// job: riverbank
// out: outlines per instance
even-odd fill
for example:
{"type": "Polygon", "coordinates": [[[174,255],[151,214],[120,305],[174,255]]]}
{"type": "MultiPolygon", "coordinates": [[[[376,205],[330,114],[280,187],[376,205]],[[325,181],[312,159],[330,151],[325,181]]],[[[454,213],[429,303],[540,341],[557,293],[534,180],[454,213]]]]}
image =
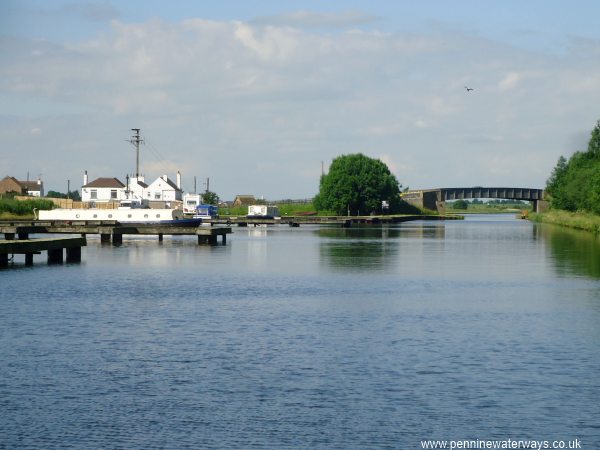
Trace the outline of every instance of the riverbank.
{"type": "Polygon", "coordinates": [[[527,217],[530,220],[540,223],[548,223],[581,230],[589,231],[595,233],[600,233],[600,216],[588,213],[580,212],[573,213],[571,212],[560,210],[550,210],[543,213],[536,213],[530,212],[527,217]]]}

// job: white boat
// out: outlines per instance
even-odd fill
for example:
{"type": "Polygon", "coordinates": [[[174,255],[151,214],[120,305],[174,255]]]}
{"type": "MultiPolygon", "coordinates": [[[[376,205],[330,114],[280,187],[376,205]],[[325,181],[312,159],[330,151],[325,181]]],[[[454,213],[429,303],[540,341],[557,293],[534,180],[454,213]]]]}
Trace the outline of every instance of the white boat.
{"type": "Polygon", "coordinates": [[[199,226],[202,222],[202,218],[194,218],[190,219],[184,218],[182,211],[173,209],[160,209],[126,208],[121,207],[118,209],[63,209],[41,210],[37,211],[37,220],[44,221],[112,221],[125,224],[160,225],[183,226],[199,226]]]}
{"type": "Polygon", "coordinates": [[[248,213],[246,217],[250,219],[273,219],[279,215],[279,210],[277,206],[259,205],[248,205],[248,213]]]}

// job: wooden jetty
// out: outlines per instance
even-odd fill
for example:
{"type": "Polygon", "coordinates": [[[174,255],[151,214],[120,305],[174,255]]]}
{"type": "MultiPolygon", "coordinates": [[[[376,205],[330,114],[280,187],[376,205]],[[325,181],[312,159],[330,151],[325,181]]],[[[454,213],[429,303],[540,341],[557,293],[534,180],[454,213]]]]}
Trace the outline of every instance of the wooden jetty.
{"type": "Polygon", "coordinates": [[[212,224],[217,224],[236,225],[240,227],[263,225],[271,225],[286,224],[292,227],[298,227],[302,224],[307,225],[333,225],[348,228],[353,225],[364,224],[392,224],[418,220],[459,220],[465,218],[459,215],[378,215],[374,216],[284,216],[276,218],[248,218],[243,216],[233,217],[225,217],[206,220],[212,224]]]}
{"type": "Polygon", "coordinates": [[[55,237],[53,238],[25,239],[14,239],[0,240],[0,267],[7,267],[9,259],[7,255],[21,254],[25,254],[25,265],[33,265],[33,254],[39,254],[43,251],[47,251],[49,264],[63,262],[63,250],[66,250],[66,262],[81,262],[81,247],[86,245],[86,237],[55,237]]]}
{"type": "Polygon", "coordinates": [[[79,234],[83,236],[90,234],[100,235],[101,241],[121,245],[124,235],[153,235],[158,236],[158,240],[162,241],[164,235],[197,235],[198,245],[217,245],[219,236],[221,236],[223,244],[226,244],[226,235],[232,232],[231,227],[209,227],[205,226],[195,227],[186,227],[152,224],[139,224],[133,225],[123,224],[113,221],[4,221],[0,223],[0,233],[4,233],[6,239],[14,239],[16,235],[20,240],[27,239],[30,234],[79,234]]]}

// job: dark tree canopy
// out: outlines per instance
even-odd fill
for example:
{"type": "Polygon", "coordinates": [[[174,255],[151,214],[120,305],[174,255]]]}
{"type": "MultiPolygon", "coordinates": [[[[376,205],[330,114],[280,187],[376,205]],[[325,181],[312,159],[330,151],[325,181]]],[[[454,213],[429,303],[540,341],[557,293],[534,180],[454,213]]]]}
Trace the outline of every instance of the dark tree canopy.
{"type": "Polygon", "coordinates": [[[579,151],[574,153],[568,161],[564,157],[560,157],[551,175],[547,181],[546,192],[550,195],[552,207],[572,211],[581,210],[600,214],[600,122],[599,120],[591,134],[587,152],[579,151]]]}
{"type": "Polygon", "coordinates": [[[382,212],[382,201],[388,202],[390,212],[396,212],[400,203],[399,191],[401,187],[396,178],[390,171],[385,163],[359,153],[339,156],[332,161],[328,174],[322,176],[320,182],[320,190],[314,201],[315,208],[319,210],[329,210],[341,215],[345,214],[349,211],[351,215],[368,214],[372,212],[382,212]]]}
{"type": "Polygon", "coordinates": [[[203,203],[211,205],[218,205],[219,201],[219,197],[215,192],[211,191],[205,191],[202,195],[202,199],[203,203]]]}

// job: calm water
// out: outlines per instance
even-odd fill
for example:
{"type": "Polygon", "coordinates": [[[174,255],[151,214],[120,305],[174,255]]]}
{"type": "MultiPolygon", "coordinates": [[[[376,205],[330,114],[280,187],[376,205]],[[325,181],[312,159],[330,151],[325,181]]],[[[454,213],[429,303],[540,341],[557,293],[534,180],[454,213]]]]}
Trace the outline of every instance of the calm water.
{"type": "Polygon", "coordinates": [[[516,220],[509,216],[473,216],[462,222],[413,222],[392,227],[343,229],[311,227],[235,228],[226,246],[200,247],[193,238],[129,239],[117,248],[90,237],[80,265],[46,266],[45,255],[36,256],[34,266],[26,268],[17,255],[15,267],[0,271],[0,448],[103,448],[418,449],[423,439],[495,439],[582,440],[582,448],[600,448],[600,242],[589,235],[516,220]]]}

